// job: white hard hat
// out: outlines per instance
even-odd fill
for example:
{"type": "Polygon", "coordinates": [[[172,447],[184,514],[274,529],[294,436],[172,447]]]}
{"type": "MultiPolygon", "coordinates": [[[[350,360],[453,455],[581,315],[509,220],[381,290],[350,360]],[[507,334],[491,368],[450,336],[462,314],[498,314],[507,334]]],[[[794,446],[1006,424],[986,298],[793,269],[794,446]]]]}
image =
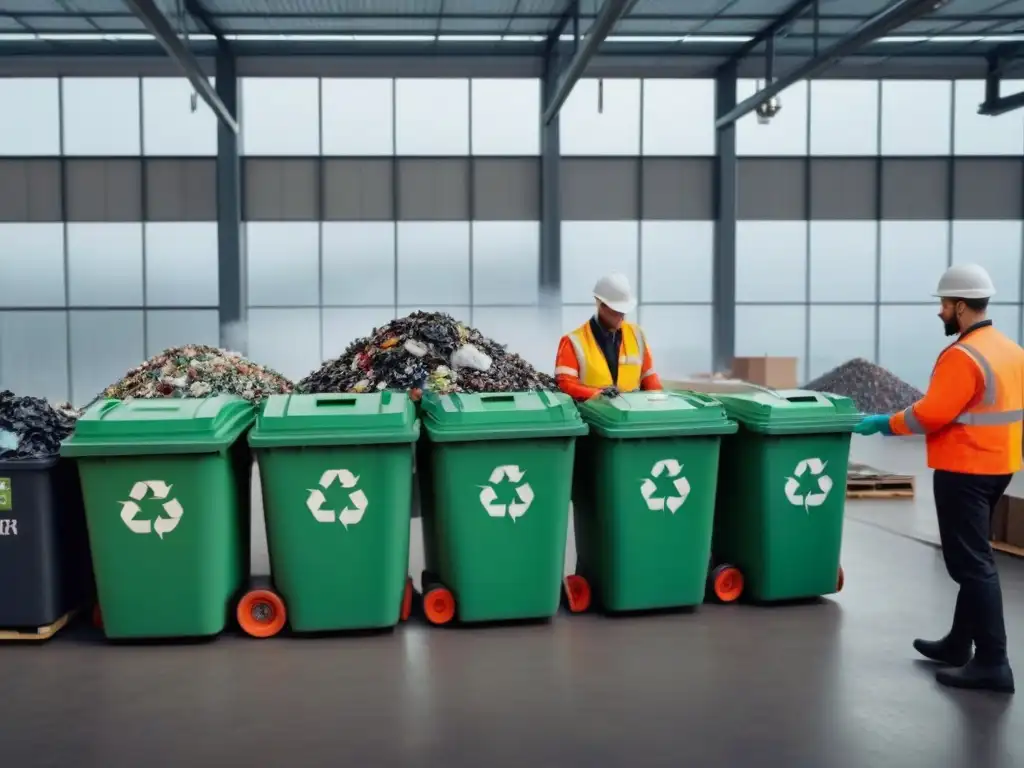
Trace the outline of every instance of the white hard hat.
{"type": "Polygon", "coordinates": [[[987,271],[981,266],[974,264],[958,264],[950,267],[940,278],[938,286],[934,295],[943,298],[974,299],[991,298],[996,292],[992,281],[987,271]]]}
{"type": "Polygon", "coordinates": [[[628,280],[622,273],[612,272],[598,279],[593,290],[594,297],[603,304],[615,311],[623,314],[627,314],[635,309],[637,302],[632,293],[628,280]]]}

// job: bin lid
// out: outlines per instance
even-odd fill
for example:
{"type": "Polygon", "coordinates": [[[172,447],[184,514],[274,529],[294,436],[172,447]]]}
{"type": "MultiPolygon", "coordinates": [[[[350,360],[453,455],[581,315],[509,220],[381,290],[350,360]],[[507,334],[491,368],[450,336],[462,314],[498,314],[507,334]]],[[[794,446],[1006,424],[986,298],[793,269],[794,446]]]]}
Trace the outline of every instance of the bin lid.
{"type": "Polygon", "coordinates": [[[267,399],[258,416],[255,428],[249,433],[249,444],[255,448],[350,445],[413,442],[419,437],[420,426],[414,404],[407,394],[385,391],[376,393],[300,394],[273,395],[267,399]]]}
{"type": "Polygon", "coordinates": [[[836,395],[805,390],[794,389],[790,390],[768,391],[717,395],[729,416],[742,424],[750,431],[772,435],[851,432],[862,417],[851,398],[836,395]]]}
{"type": "Polygon", "coordinates": [[[78,421],[74,433],[62,443],[61,456],[77,457],[219,452],[229,447],[253,422],[256,413],[250,402],[236,395],[218,395],[203,399],[183,398],[118,400],[112,399],[100,400],[91,405],[78,421]]]}
{"type": "Polygon", "coordinates": [[[571,398],[560,392],[532,392],[463,394],[440,395],[426,391],[420,404],[428,437],[435,442],[448,442],[578,436],[587,434],[588,430],[571,398]]]}
{"type": "Polygon", "coordinates": [[[630,392],[612,398],[598,397],[580,404],[579,409],[583,418],[595,433],[607,438],[637,438],[731,434],[737,431],[737,424],[729,419],[722,404],[711,396],[696,392],[630,392]]]}

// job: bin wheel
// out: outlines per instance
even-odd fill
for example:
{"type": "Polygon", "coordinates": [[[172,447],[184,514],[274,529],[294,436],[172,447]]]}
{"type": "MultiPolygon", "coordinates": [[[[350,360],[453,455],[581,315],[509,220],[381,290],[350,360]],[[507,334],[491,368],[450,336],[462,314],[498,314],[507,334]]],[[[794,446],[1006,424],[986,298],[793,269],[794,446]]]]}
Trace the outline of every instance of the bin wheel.
{"type": "Polygon", "coordinates": [[[563,588],[566,600],[566,606],[571,613],[584,613],[590,608],[592,597],[591,588],[586,578],[578,574],[570,574],[563,579],[563,588]]]}
{"type": "Polygon", "coordinates": [[[716,600],[722,603],[732,603],[739,599],[744,590],[744,577],[739,568],[728,564],[722,564],[713,569],[711,576],[711,582],[712,592],[716,600]]]}
{"type": "Polygon", "coordinates": [[[836,592],[841,592],[843,589],[845,581],[845,575],[844,570],[842,566],[840,566],[838,572],[836,592]]]}
{"type": "Polygon", "coordinates": [[[404,589],[400,612],[400,620],[403,622],[408,621],[412,613],[414,593],[413,583],[411,577],[407,577],[404,589]]]}
{"type": "Polygon", "coordinates": [[[261,588],[248,590],[237,603],[236,618],[241,629],[250,636],[256,638],[269,638],[281,633],[287,622],[287,614],[284,602],[278,594],[270,589],[261,588]]]}
{"type": "Polygon", "coordinates": [[[436,626],[442,626],[451,622],[455,618],[456,606],[454,597],[450,590],[440,584],[433,584],[424,588],[422,603],[424,615],[428,622],[436,626]]]}
{"type": "Polygon", "coordinates": [[[94,604],[91,616],[91,621],[94,628],[102,630],[104,628],[102,612],[98,602],[94,604]]]}

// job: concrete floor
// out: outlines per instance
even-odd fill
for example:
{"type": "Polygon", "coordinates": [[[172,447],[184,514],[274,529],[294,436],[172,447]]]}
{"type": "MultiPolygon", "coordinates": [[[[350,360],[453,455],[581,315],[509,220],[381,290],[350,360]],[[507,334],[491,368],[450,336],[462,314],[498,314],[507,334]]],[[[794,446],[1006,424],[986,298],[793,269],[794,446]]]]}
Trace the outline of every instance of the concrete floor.
{"type": "MultiPolygon", "coordinates": [[[[940,689],[928,664],[916,660],[909,643],[916,635],[937,636],[946,629],[955,595],[936,549],[913,539],[926,538],[931,499],[924,481],[917,502],[855,502],[849,506],[843,560],[848,582],[841,595],[812,604],[780,607],[706,606],[695,613],[617,619],[560,615],[550,625],[444,630],[409,623],[392,634],[368,637],[252,641],[230,635],[202,645],[108,646],[88,627],[71,628],[45,646],[9,646],[0,651],[0,764],[37,767],[77,765],[110,768],[210,766],[522,766],[658,766],[826,768],[1024,766],[1024,710],[1010,698],[940,689]]],[[[1012,657],[1024,676],[1024,562],[1000,557],[1012,657]]],[[[920,443],[856,439],[853,458],[889,469],[920,468],[920,443]]],[[[418,569],[423,554],[416,549],[413,568],[418,569]]]]}

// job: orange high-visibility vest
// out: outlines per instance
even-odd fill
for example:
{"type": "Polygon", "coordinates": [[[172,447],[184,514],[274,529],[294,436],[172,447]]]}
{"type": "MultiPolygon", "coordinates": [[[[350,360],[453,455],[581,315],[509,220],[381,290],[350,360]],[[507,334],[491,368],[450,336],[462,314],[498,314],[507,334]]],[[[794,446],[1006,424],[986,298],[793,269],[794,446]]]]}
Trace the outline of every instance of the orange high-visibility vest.
{"type": "Polygon", "coordinates": [[[969,331],[939,354],[927,394],[915,404],[892,417],[890,425],[894,434],[926,434],[929,468],[969,474],[994,475],[1015,473],[1022,467],[1022,420],[1024,416],[1024,352],[1019,345],[989,324],[969,331]]]}
{"type": "MultiPolygon", "coordinates": [[[[629,323],[623,323],[617,377],[617,381],[613,382],[607,361],[588,321],[567,336],[573,347],[579,369],[570,373],[577,374],[580,381],[585,386],[601,389],[615,385],[622,392],[639,391],[641,383],[646,345],[642,330],[636,325],[629,323]]],[[[570,372],[556,369],[556,374],[569,374],[570,372]]]]}

